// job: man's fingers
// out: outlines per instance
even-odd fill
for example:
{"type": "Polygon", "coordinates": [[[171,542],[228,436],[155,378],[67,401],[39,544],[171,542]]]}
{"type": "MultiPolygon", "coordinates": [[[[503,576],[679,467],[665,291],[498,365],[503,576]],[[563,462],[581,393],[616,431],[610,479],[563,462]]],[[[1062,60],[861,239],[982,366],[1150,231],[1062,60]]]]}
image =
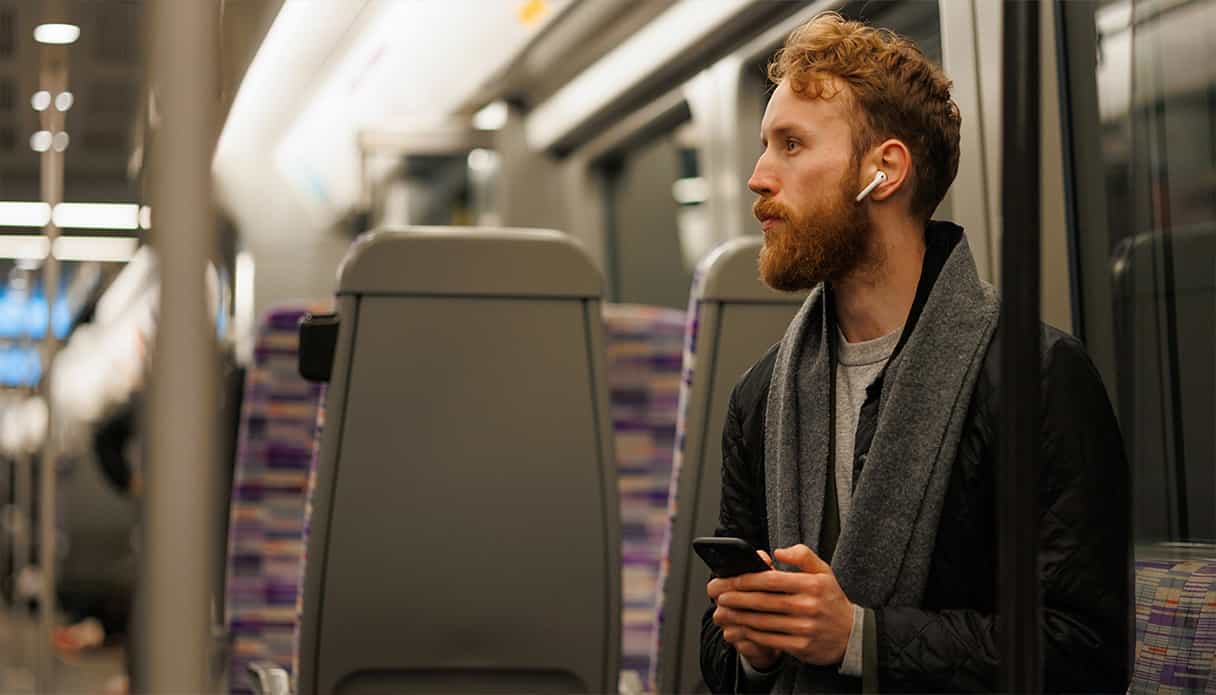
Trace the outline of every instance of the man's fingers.
{"type": "Polygon", "coordinates": [[[745,641],[744,636],[745,628],[734,626],[727,626],[723,628],[722,636],[725,641],[737,647],[739,643],[745,641]]]}
{"type": "Polygon", "coordinates": [[[720,625],[736,626],[768,632],[793,635],[806,635],[814,628],[813,621],[807,618],[799,617],[792,617],[788,615],[738,610],[720,606],[715,610],[714,622],[720,625]]]}
{"type": "Polygon", "coordinates": [[[707,585],[707,593],[711,601],[716,601],[722,593],[735,590],[735,583],[733,579],[729,578],[712,578],[707,585]]]}
{"type": "Polygon", "coordinates": [[[808,641],[808,637],[776,633],[740,627],[739,632],[739,639],[751,642],[758,646],[790,653],[796,653],[806,648],[808,641]]]}
{"type": "Polygon", "coordinates": [[[786,548],[776,549],[775,554],[777,560],[796,567],[803,572],[815,574],[832,573],[831,567],[816,554],[804,543],[786,548]]]}
{"type": "Polygon", "coordinates": [[[807,580],[813,579],[814,575],[803,572],[789,572],[777,570],[764,571],[737,576],[731,590],[745,592],[798,593],[811,592],[815,590],[815,583],[807,580]]]}
{"type": "Polygon", "coordinates": [[[731,591],[720,595],[717,601],[719,606],[736,610],[816,617],[820,604],[819,599],[812,595],[801,595],[794,593],[779,593],[755,591],[731,591]]]}
{"type": "Polygon", "coordinates": [[[773,560],[767,552],[763,550],[757,550],[758,554],[765,563],[771,568],[773,567],[773,560]]]}

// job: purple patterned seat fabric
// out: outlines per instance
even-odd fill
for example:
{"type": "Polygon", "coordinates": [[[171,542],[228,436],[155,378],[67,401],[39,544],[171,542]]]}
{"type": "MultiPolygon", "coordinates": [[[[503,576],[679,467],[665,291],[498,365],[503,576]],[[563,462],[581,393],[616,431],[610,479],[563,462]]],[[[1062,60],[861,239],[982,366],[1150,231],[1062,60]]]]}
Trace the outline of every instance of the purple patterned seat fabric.
{"type": "Polygon", "coordinates": [[[1136,643],[1134,672],[1129,693],[1197,693],[1216,694],[1216,559],[1172,560],[1141,560],[1136,563],[1136,643]]]}
{"type": "Polygon", "coordinates": [[[266,661],[291,669],[298,589],[303,566],[303,533],[307,491],[312,468],[321,386],[306,381],[297,373],[298,323],[307,311],[324,311],[323,306],[293,305],[270,310],[259,329],[254,358],[247,377],[234,474],[229,530],[226,587],[226,623],[232,644],[228,683],[232,693],[252,693],[245,666],[252,661],[266,661]]]}
{"type": "Polygon", "coordinates": [[[649,648],[650,654],[648,671],[643,679],[647,692],[653,692],[656,687],[661,650],[659,629],[664,620],[664,587],[669,579],[671,536],[678,510],[678,483],[685,453],[687,402],[690,396],[696,364],[696,350],[701,308],[702,285],[705,274],[704,267],[698,266],[692,280],[689,304],[683,329],[680,378],[677,411],[677,425],[664,521],[659,550],[660,566],[657,595],[653,608],[655,626],[649,648]]]}
{"type": "Polygon", "coordinates": [[[667,508],[677,416],[685,316],[683,311],[650,306],[605,304],[604,309],[607,373],[614,429],[622,523],[623,562],[622,671],[633,671],[644,683],[650,670],[650,655],[655,629],[655,606],[658,596],[662,541],[667,528],[667,508]]]}

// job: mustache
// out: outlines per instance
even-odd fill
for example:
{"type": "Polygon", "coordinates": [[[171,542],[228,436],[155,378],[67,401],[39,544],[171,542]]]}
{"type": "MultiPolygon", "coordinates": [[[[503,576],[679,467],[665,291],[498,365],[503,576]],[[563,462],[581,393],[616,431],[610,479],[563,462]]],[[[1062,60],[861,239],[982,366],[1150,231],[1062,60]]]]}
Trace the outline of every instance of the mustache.
{"type": "Polygon", "coordinates": [[[761,221],[770,218],[776,218],[789,221],[792,213],[786,206],[774,200],[767,198],[757,198],[753,205],[753,213],[756,218],[761,221]]]}

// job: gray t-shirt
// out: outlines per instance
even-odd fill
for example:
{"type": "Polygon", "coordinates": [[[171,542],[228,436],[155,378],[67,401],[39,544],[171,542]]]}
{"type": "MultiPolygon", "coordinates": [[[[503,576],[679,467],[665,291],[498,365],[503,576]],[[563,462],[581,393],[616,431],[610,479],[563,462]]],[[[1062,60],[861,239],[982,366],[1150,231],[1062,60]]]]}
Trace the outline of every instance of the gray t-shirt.
{"type": "Polygon", "coordinates": [[[866,390],[880,375],[898,342],[902,329],[876,339],[857,343],[849,343],[837,327],[837,354],[835,420],[835,455],[834,462],[836,489],[840,519],[840,532],[844,532],[851,506],[852,480],[855,439],[860,411],[866,399],[866,390]]]}
{"type": "MultiPolygon", "coordinates": [[[[835,411],[835,455],[834,460],[835,480],[840,521],[839,527],[842,534],[849,519],[852,490],[855,439],[860,412],[866,398],[866,389],[878,378],[898,343],[902,328],[879,338],[857,343],[849,343],[837,327],[837,355],[835,411]]],[[[839,669],[842,674],[861,677],[863,668],[864,609],[859,606],[854,608],[853,625],[847,649],[839,669]]]]}

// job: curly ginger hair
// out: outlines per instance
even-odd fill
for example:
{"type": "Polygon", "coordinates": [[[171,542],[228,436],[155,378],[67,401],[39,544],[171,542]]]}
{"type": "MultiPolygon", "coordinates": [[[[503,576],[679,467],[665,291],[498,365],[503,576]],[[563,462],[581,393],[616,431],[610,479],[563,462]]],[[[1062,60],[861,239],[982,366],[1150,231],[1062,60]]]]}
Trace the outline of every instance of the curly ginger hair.
{"type": "Polygon", "coordinates": [[[776,85],[787,79],[792,91],[804,98],[831,98],[838,92],[845,92],[859,115],[853,134],[854,160],[859,161],[866,151],[888,138],[898,139],[907,146],[913,158],[913,188],[911,212],[927,220],[944,197],[958,170],[961,114],[950,94],[952,84],[939,67],[930,62],[915,44],[891,31],[848,20],[834,12],[823,13],[793,31],[768,66],[768,78],[776,85]]]}

